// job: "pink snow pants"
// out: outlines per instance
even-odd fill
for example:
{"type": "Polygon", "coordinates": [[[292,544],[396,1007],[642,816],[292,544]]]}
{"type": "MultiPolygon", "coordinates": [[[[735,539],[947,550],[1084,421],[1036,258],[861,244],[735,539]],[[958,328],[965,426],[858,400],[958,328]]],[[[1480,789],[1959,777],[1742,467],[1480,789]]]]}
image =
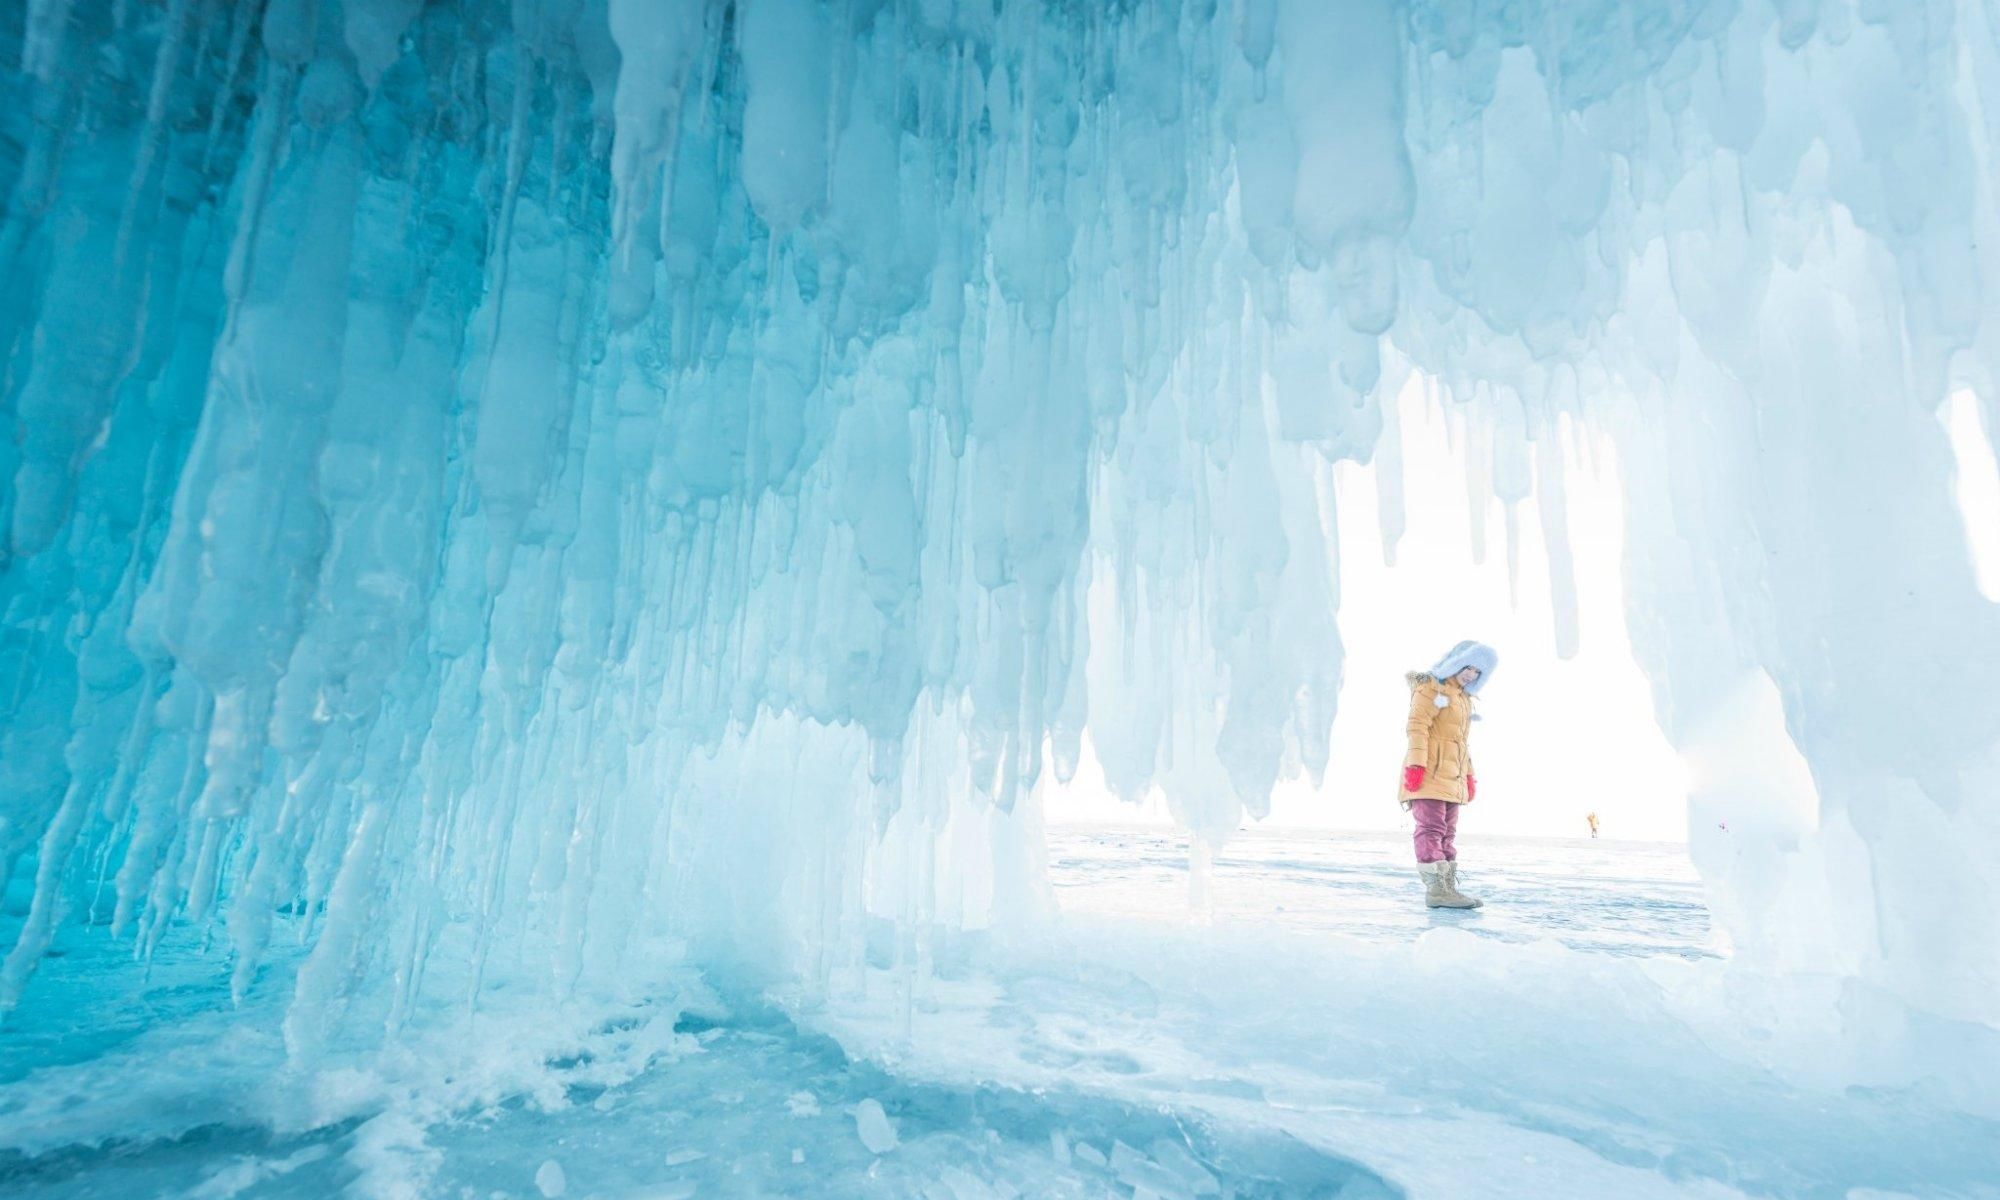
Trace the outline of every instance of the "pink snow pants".
{"type": "Polygon", "coordinates": [[[1414,799],[1409,803],[1415,819],[1414,843],[1417,862],[1428,863],[1442,860],[1456,861],[1454,838],[1460,805],[1438,799],[1414,799]]]}

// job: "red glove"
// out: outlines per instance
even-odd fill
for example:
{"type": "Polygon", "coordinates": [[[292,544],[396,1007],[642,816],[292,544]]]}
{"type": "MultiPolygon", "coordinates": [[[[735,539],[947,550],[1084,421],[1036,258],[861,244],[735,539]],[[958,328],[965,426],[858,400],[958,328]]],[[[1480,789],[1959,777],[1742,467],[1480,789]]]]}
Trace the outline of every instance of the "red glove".
{"type": "Polygon", "coordinates": [[[1415,792],[1422,787],[1426,769],[1418,764],[1404,767],[1403,778],[1404,791],[1415,792]]]}
{"type": "Polygon", "coordinates": [[[1476,777],[1471,776],[1467,776],[1466,782],[1467,786],[1467,799],[1470,800],[1476,798],[1476,777]]]}

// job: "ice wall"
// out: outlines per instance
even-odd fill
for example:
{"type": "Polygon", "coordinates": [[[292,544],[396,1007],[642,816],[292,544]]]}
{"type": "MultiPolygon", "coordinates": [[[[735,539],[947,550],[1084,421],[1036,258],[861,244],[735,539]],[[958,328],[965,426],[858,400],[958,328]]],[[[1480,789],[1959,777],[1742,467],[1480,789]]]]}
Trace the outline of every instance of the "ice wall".
{"type": "Polygon", "coordinates": [[[12,880],[0,1010],[19,997],[59,920],[100,922],[145,950],[175,921],[212,927],[243,992],[278,935],[308,942],[287,1033],[304,1054],[344,1021],[395,1026],[443,957],[563,993],[614,970],[659,930],[682,932],[708,957],[825,981],[857,955],[870,898],[892,895],[901,955],[923,957],[924,929],[1015,913],[1034,902],[1033,787],[1074,767],[1085,731],[1119,791],[1160,787],[1191,828],[1221,838],[1282,774],[1322,768],[1341,674],[1329,464],[1392,440],[1379,401],[1412,369],[1442,381],[1478,448],[1474,496],[1537,512],[1550,538],[1558,640],[1574,645],[1557,418],[1613,429],[1628,473],[1631,622],[1668,734],[1704,763],[1694,849],[1752,960],[1847,981],[1858,1003],[1992,1022],[2000,965],[1993,923],[1937,920],[1996,886],[1996,614],[1972,586],[1937,406],[1954,384],[1995,396],[1993,96],[1998,31],[1981,4],[1203,2],[1049,6],[972,0],[524,0],[431,7],[408,0],[35,0],[0,12],[0,375],[6,718],[0,729],[0,869],[12,880]],[[1818,795],[1769,798],[1731,763],[1802,753],[1818,795]],[[1712,716],[1775,713],[1748,738],[1712,716]]]}

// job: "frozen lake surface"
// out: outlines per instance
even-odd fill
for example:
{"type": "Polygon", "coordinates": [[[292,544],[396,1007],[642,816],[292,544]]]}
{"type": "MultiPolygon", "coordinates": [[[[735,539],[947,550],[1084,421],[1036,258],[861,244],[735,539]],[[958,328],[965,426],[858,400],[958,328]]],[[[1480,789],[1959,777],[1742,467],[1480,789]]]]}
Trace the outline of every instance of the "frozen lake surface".
{"type": "Polygon", "coordinates": [[[458,1200],[795,1196],[991,1200],[1009,1197],[1653,1198],[1995,1196],[2000,1128],[1923,1089],[1853,1089],[1820,1081],[1816,1064],[1838,1033],[1804,1026],[1780,994],[1731,976],[1677,846],[1469,838],[1461,846],[1467,881],[1489,900],[1474,914],[1424,910],[1401,837],[1249,831],[1215,858],[1208,918],[1190,918],[1184,843],[1157,830],[1056,827],[1048,838],[1057,919],[939,941],[926,970],[909,971],[886,938],[817,997],[666,966],[619,999],[551,1005],[507,981],[489,991],[471,1028],[456,998],[425,1012],[387,1049],[333,1046],[308,1073],[287,1065],[281,1022],[294,957],[278,956],[238,1010],[229,1004],[227,960],[190,937],[170,936],[140,985],[128,947],[86,927],[66,927],[0,1047],[0,1193],[12,1200],[442,1197],[458,1200]],[[1767,1006],[1770,1026],[1743,1020],[1767,1006]]]}
{"type": "MultiPolygon", "coordinates": [[[[1488,903],[1471,911],[1425,909],[1406,834],[1251,829],[1240,832],[1214,856],[1210,887],[1213,918],[1225,922],[1272,922],[1288,928],[1404,942],[1441,924],[1511,943],[1551,937],[1574,949],[1624,955],[1701,957],[1727,952],[1710,923],[1698,879],[1681,844],[1605,840],[1459,837],[1461,887],[1488,903]]],[[[1057,825],[1048,830],[1050,873],[1064,911],[1108,916],[1184,920],[1188,917],[1188,860],[1186,835],[1166,829],[1057,825]]]]}

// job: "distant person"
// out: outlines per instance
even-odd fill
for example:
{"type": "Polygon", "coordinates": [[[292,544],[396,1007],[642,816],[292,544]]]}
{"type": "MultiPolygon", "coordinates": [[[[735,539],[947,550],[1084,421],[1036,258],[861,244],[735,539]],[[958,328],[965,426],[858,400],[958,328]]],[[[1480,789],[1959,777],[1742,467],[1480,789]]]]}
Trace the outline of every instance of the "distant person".
{"type": "Polygon", "coordinates": [[[1598,837],[1599,833],[1599,820],[1596,813],[1593,811],[1588,813],[1586,817],[1589,829],[1589,836],[1594,839],[1598,837]]]}
{"type": "Polygon", "coordinates": [[[1467,742],[1474,697],[1497,666],[1497,653],[1477,641],[1461,641],[1428,671],[1407,674],[1411,690],[1408,745],[1399,800],[1415,817],[1414,847],[1428,907],[1475,908],[1483,902],[1458,892],[1454,839],[1459,807],[1476,798],[1476,775],[1467,742]]]}

